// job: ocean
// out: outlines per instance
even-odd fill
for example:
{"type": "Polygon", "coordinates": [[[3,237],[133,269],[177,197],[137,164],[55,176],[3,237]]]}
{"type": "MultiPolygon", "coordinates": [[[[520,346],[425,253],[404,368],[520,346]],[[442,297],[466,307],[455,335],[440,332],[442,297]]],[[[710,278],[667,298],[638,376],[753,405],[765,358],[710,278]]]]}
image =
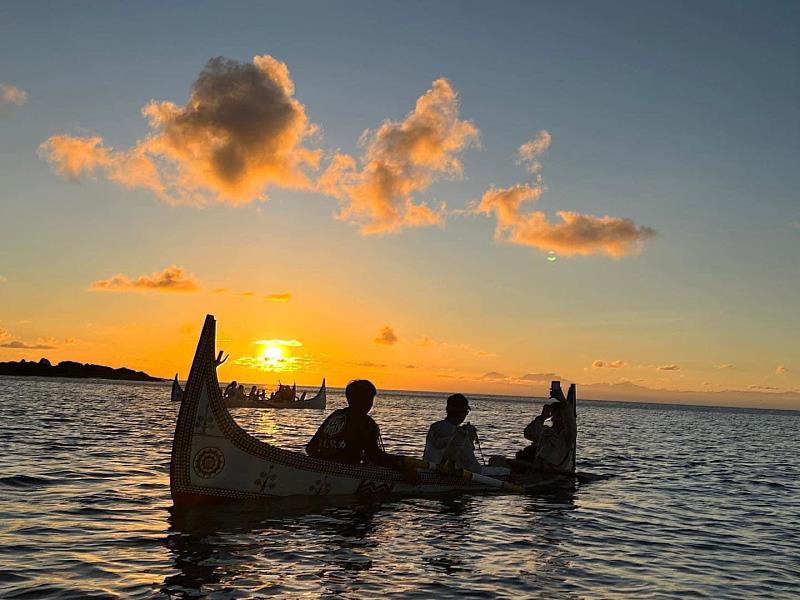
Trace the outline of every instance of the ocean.
{"type": "MultiPolygon", "coordinates": [[[[447,598],[674,598],[800,598],[800,412],[581,401],[578,387],[578,472],[589,474],[582,483],[528,495],[468,495],[399,499],[377,504],[328,503],[300,508],[290,502],[259,506],[234,504],[192,511],[174,509],[169,494],[169,460],[177,407],[169,401],[170,385],[86,380],[0,378],[0,598],[249,598],[274,596],[294,598],[447,598]]],[[[428,424],[443,417],[445,394],[382,391],[372,412],[389,451],[421,456],[428,424]]],[[[520,432],[539,411],[542,400],[472,395],[470,421],[477,427],[484,455],[509,454],[526,444],[520,432]]],[[[232,410],[240,425],[264,441],[300,451],[326,414],[345,403],[341,391],[329,390],[328,411],[232,410]]]]}

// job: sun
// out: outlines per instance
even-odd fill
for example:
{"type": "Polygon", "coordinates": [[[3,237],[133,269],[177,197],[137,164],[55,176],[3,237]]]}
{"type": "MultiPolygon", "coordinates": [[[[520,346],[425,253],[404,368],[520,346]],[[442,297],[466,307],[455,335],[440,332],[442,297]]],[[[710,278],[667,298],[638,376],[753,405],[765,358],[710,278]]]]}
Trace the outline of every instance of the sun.
{"type": "Polygon", "coordinates": [[[282,347],[275,345],[266,345],[261,354],[261,358],[268,363],[275,364],[280,363],[285,357],[285,353],[282,347]]]}

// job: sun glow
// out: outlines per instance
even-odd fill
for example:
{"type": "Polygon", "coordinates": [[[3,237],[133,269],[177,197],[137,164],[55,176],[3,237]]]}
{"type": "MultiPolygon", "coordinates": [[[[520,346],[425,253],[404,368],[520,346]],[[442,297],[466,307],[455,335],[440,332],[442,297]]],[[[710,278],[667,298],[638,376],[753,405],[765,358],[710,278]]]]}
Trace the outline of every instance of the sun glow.
{"type": "Polygon", "coordinates": [[[280,346],[274,345],[268,345],[262,350],[261,357],[264,360],[268,362],[278,362],[285,358],[285,351],[280,346]]]}

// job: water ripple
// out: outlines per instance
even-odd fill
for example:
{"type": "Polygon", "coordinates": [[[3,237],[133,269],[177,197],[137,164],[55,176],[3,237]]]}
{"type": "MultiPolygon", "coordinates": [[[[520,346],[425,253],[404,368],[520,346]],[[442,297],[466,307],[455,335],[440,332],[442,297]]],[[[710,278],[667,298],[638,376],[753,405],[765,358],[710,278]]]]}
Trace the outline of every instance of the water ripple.
{"type": "MultiPolygon", "coordinates": [[[[397,597],[401,598],[460,597],[477,598],[688,597],[705,598],[800,597],[800,502],[800,451],[796,442],[800,413],[585,402],[579,404],[580,429],[578,467],[584,474],[577,483],[534,496],[456,496],[394,500],[381,505],[283,501],[262,505],[235,504],[210,511],[175,511],[169,498],[168,469],[176,407],[168,401],[169,385],[112,382],[0,378],[0,593],[1,598],[246,598],[272,595],[323,598],[397,597]]],[[[441,417],[443,394],[388,394],[380,395],[374,414],[391,451],[420,454],[429,422],[441,417]]],[[[525,400],[473,397],[471,418],[482,434],[485,455],[505,453],[523,443],[519,432],[539,406],[525,400]]],[[[256,411],[236,409],[233,416],[257,437],[300,451],[323,415],[315,411],[256,411]]],[[[331,406],[343,405],[341,394],[331,391],[331,406]]]]}

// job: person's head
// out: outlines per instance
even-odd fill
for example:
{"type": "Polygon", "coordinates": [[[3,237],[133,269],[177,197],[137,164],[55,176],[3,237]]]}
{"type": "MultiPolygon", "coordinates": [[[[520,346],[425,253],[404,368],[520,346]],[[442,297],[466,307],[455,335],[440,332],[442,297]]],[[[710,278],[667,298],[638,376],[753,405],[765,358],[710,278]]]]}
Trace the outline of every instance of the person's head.
{"type": "Polygon", "coordinates": [[[243,384],[241,384],[238,386],[238,390],[243,392],[244,391],[244,387],[243,384]]]}
{"type": "Polygon", "coordinates": [[[349,407],[356,411],[366,414],[371,410],[377,391],[373,383],[367,380],[352,380],[346,387],[345,394],[349,407]]]}
{"type": "Polygon", "coordinates": [[[446,406],[447,418],[457,424],[459,424],[463,422],[470,411],[468,400],[463,394],[457,393],[448,397],[446,406]]]}
{"type": "Polygon", "coordinates": [[[236,382],[238,381],[234,380],[230,383],[230,386],[235,387],[239,384],[236,382]]]}
{"type": "Polygon", "coordinates": [[[251,392],[253,392],[253,393],[257,390],[257,386],[253,385],[251,388],[251,392]]]}

